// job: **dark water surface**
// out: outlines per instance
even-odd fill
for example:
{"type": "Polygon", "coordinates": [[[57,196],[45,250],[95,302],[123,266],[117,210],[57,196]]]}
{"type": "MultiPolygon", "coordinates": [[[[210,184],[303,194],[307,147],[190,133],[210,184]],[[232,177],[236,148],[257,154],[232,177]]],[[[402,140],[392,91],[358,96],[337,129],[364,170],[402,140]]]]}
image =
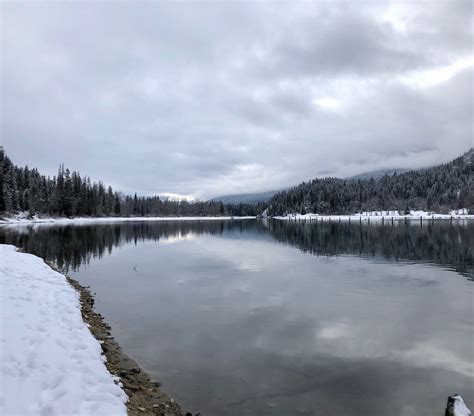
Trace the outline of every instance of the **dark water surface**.
{"type": "Polygon", "coordinates": [[[338,415],[430,416],[443,414],[447,395],[460,392],[470,406],[474,408],[474,223],[464,222],[454,223],[377,225],[337,223],[298,224],[275,221],[241,221],[143,222],[88,225],[58,225],[0,226],[0,242],[14,244],[56,263],[96,293],[97,308],[113,327],[113,334],[126,352],[134,358],[153,376],[161,381],[164,389],[187,408],[204,416],[249,415],[338,415]]]}

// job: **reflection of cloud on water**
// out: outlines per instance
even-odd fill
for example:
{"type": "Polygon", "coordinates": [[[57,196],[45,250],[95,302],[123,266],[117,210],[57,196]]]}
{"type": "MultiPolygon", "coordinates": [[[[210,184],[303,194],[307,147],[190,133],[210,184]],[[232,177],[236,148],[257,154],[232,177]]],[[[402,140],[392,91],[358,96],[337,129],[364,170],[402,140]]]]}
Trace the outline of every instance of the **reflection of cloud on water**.
{"type": "Polygon", "coordinates": [[[183,233],[180,231],[176,232],[178,233],[165,237],[161,237],[159,241],[160,243],[165,244],[172,244],[185,241],[190,241],[195,240],[198,236],[196,233],[192,232],[183,233]]]}
{"type": "Polygon", "coordinates": [[[426,340],[412,344],[407,349],[395,349],[387,342],[374,342],[375,337],[380,340],[380,336],[368,327],[364,328],[347,319],[324,324],[317,328],[315,332],[318,352],[323,352],[334,357],[356,359],[383,359],[389,361],[401,362],[414,367],[439,369],[458,373],[464,376],[474,378],[474,364],[472,356],[467,359],[461,357],[452,350],[440,345],[444,341],[434,339],[426,340]]]}
{"type": "Polygon", "coordinates": [[[317,336],[325,340],[336,340],[350,337],[352,328],[351,324],[347,321],[334,322],[336,323],[323,326],[317,332],[317,336]]]}
{"type": "Polygon", "coordinates": [[[474,363],[472,360],[464,360],[451,351],[444,348],[433,345],[433,342],[423,342],[415,345],[412,349],[398,353],[398,356],[404,361],[416,367],[434,367],[453,371],[468,377],[474,378],[474,363]]]}

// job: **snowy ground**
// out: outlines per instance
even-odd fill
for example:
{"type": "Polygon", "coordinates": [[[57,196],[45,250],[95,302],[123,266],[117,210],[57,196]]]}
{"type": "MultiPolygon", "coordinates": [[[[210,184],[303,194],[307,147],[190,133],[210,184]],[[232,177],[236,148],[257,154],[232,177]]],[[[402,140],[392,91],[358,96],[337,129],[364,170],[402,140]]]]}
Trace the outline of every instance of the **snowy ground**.
{"type": "Polygon", "coordinates": [[[0,244],[0,415],[43,415],[52,416],[77,415],[118,416],[127,414],[126,407],[127,396],[115,382],[113,377],[105,367],[100,345],[92,335],[82,319],[78,294],[69,284],[63,275],[53,270],[41,259],[33,255],[17,252],[14,246],[0,244]]]}
{"type": "MultiPolygon", "coordinates": [[[[407,215],[402,215],[397,211],[376,211],[357,213],[350,215],[324,215],[309,213],[304,215],[300,214],[289,214],[286,216],[277,216],[273,218],[281,220],[340,220],[355,220],[359,221],[378,220],[380,221],[385,220],[419,220],[420,218],[428,220],[465,219],[474,219],[474,215],[467,215],[467,209],[453,210],[450,214],[440,214],[423,211],[412,211],[407,215]]],[[[114,217],[89,217],[67,218],[41,217],[37,216],[29,217],[27,213],[21,213],[14,216],[4,218],[0,218],[0,225],[5,224],[19,224],[42,223],[75,224],[100,223],[121,222],[131,222],[178,221],[187,221],[230,220],[255,219],[255,216],[232,217],[228,216],[216,217],[114,217]]]]}
{"type": "Polygon", "coordinates": [[[28,217],[28,213],[21,213],[14,216],[4,218],[0,218],[0,224],[36,223],[99,223],[133,221],[133,222],[140,221],[146,222],[151,221],[174,221],[178,220],[182,221],[199,220],[219,220],[242,219],[255,219],[255,216],[241,217],[232,217],[228,216],[216,217],[142,217],[89,217],[67,218],[41,217],[36,216],[28,217]]]}
{"type": "Polygon", "coordinates": [[[300,214],[290,214],[286,216],[274,217],[280,220],[304,220],[323,221],[327,220],[364,221],[383,221],[391,221],[393,217],[393,221],[408,220],[438,220],[461,219],[474,219],[474,215],[467,215],[467,209],[463,209],[461,210],[451,211],[451,214],[440,214],[423,211],[411,211],[410,214],[402,215],[397,211],[375,211],[358,213],[350,215],[322,215],[309,213],[304,215],[300,214]]]}

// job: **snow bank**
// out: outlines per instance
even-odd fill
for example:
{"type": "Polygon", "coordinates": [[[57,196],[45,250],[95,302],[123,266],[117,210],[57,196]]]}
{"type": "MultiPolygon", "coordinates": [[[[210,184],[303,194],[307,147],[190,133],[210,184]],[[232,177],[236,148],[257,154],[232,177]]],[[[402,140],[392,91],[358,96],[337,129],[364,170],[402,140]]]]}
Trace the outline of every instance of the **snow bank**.
{"type": "Polygon", "coordinates": [[[125,405],[127,397],[121,388],[114,383],[114,379],[105,366],[99,342],[95,339],[82,319],[78,294],[69,284],[63,275],[53,270],[38,257],[18,252],[13,245],[0,245],[0,372],[0,415],[44,415],[52,416],[77,415],[118,416],[127,414],[125,405]]]}
{"type": "Polygon", "coordinates": [[[420,218],[425,220],[468,219],[474,219],[474,215],[467,215],[467,209],[463,209],[461,210],[451,211],[451,214],[440,214],[423,211],[410,211],[410,214],[402,215],[397,211],[375,211],[358,213],[350,215],[322,215],[309,213],[307,214],[289,214],[286,216],[273,217],[280,220],[301,220],[326,221],[324,220],[366,221],[370,220],[387,221],[414,220],[420,220],[420,218]]]}
{"type": "Polygon", "coordinates": [[[66,224],[73,223],[96,223],[119,222],[125,222],[130,221],[134,222],[138,221],[142,222],[155,221],[185,221],[208,220],[255,219],[255,216],[231,217],[232,216],[210,217],[212,216],[204,217],[88,217],[66,218],[42,217],[37,216],[29,217],[27,213],[21,213],[10,217],[4,218],[0,218],[0,224],[38,223],[62,223],[66,224]]]}

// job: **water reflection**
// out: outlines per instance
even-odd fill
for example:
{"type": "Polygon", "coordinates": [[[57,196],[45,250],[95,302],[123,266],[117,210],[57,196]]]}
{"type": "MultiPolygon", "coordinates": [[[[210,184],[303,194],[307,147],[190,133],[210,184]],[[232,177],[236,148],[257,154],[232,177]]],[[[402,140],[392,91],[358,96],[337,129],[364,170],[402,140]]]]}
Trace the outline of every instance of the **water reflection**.
{"type": "MultiPolygon", "coordinates": [[[[181,239],[192,238],[192,236],[210,234],[221,235],[225,232],[243,232],[243,230],[250,230],[255,231],[255,223],[247,221],[168,221],[164,222],[136,222],[89,224],[64,225],[58,224],[0,225],[0,243],[14,245],[28,252],[54,262],[57,266],[66,271],[76,271],[84,264],[89,264],[92,258],[101,258],[106,254],[110,254],[115,247],[121,247],[131,243],[136,244],[143,241],[166,242],[171,242],[181,239]]],[[[266,232],[260,223],[258,229],[262,232],[266,232]]]]}
{"type": "Polygon", "coordinates": [[[206,416],[234,416],[238,415],[425,416],[441,414],[447,395],[458,392],[472,405],[474,399],[473,298],[473,223],[439,223],[421,228],[418,224],[372,225],[346,224],[292,224],[275,221],[253,221],[133,223],[67,226],[0,227],[0,241],[16,245],[70,269],[73,275],[96,292],[97,308],[112,325],[114,335],[127,352],[164,384],[164,389],[187,407],[206,416]]]}
{"type": "Polygon", "coordinates": [[[472,280],[474,276],[474,222],[462,221],[452,224],[446,221],[422,225],[418,222],[401,222],[393,224],[363,224],[343,222],[339,223],[299,223],[280,221],[269,221],[267,225],[272,235],[280,241],[290,244],[310,253],[332,256],[341,254],[356,255],[363,257],[383,258],[389,261],[404,261],[432,263],[452,268],[472,280]]]}
{"type": "Polygon", "coordinates": [[[348,255],[397,261],[419,262],[437,264],[454,270],[474,281],[474,223],[467,221],[451,223],[447,222],[439,222],[422,226],[417,223],[374,224],[324,223],[300,223],[280,221],[250,221],[215,221],[114,223],[95,225],[51,225],[43,224],[16,226],[0,226],[0,242],[15,245],[27,251],[54,262],[65,271],[77,271],[82,264],[88,264],[92,258],[100,258],[106,253],[110,254],[114,248],[131,243],[136,244],[147,240],[164,243],[170,243],[180,240],[207,234],[238,238],[256,236],[276,239],[280,242],[294,246],[306,252],[327,256],[348,255]]]}

